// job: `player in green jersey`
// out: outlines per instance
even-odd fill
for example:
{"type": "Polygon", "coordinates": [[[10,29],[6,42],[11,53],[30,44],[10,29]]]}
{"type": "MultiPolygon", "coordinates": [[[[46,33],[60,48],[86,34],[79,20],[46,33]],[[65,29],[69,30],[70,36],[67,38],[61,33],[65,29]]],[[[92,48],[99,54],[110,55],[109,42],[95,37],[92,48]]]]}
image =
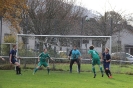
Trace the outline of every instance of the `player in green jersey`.
{"type": "Polygon", "coordinates": [[[88,55],[89,54],[92,61],[92,68],[94,75],[94,79],[96,76],[95,66],[96,64],[99,65],[100,70],[102,74],[102,78],[103,77],[103,73],[102,66],[100,64],[100,57],[98,53],[96,52],[98,51],[93,50],[94,48],[94,46],[90,46],[89,48],[91,49],[88,51],[88,55]]]}
{"type": "Polygon", "coordinates": [[[38,57],[38,63],[39,61],[38,65],[34,70],[33,75],[36,73],[39,68],[43,65],[45,67],[47,67],[48,75],[50,70],[49,67],[49,66],[47,62],[47,59],[49,59],[53,60],[49,55],[47,52],[47,49],[45,47],[44,52],[41,53],[38,57]]]}

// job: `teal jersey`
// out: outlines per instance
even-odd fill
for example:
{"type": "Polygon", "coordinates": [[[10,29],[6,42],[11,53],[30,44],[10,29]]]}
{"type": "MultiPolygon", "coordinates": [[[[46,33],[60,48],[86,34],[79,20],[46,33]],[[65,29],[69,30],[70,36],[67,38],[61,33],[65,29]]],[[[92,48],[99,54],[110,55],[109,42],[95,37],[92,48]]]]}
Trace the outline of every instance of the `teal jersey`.
{"type": "Polygon", "coordinates": [[[100,59],[99,54],[98,55],[97,51],[93,50],[89,50],[88,53],[89,54],[91,54],[92,58],[95,59],[100,59]]]}
{"type": "Polygon", "coordinates": [[[42,52],[39,56],[40,58],[40,62],[46,62],[48,58],[49,60],[50,58],[50,57],[48,53],[46,53],[42,52]]]}
{"type": "Polygon", "coordinates": [[[79,58],[81,55],[80,51],[76,49],[77,50],[73,50],[72,49],[71,54],[72,59],[79,59],[79,58]]]}

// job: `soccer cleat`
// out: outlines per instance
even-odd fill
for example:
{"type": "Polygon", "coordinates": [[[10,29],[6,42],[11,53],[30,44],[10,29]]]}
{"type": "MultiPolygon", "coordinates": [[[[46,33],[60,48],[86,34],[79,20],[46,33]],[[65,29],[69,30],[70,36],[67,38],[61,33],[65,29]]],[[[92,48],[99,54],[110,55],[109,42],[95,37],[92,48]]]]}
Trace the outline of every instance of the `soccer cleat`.
{"type": "Polygon", "coordinates": [[[21,74],[15,74],[18,75],[23,75],[21,74]]]}
{"type": "Polygon", "coordinates": [[[21,75],[23,74],[19,74],[17,75],[21,75]]]}
{"type": "Polygon", "coordinates": [[[103,72],[102,74],[102,78],[104,76],[103,72]]]}
{"type": "Polygon", "coordinates": [[[93,78],[97,77],[96,76],[96,75],[95,73],[93,78]]]}
{"type": "Polygon", "coordinates": [[[109,76],[109,78],[112,78],[112,76],[109,76]]]}

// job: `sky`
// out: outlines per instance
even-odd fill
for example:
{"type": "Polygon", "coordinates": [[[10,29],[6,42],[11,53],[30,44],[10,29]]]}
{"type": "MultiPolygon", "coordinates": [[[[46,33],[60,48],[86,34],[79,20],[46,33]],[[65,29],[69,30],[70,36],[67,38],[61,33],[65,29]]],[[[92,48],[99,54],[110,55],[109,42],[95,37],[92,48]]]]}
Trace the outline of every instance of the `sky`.
{"type": "Polygon", "coordinates": [[[113,10],[124,14],[128,14],[133,13],[133,0],[78,0],[76,1],[77,5],[80,5],[90,10],[90,9],[100,12],[102,14],[106,11],[108,11],[113,10]]]}

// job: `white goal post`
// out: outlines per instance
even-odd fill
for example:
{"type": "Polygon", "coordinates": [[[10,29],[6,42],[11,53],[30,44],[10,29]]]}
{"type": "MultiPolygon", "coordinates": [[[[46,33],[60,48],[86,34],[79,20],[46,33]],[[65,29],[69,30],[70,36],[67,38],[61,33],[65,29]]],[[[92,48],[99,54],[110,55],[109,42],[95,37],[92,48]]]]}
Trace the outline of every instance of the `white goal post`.
{"type": "MultiPolygon", "coordinates": [[[[110,36],[90,36],[76,35],[40,35],[26,34],[17,34],[16,40],[16,44],[17,46],[18,47],[19,47],[18,44],[20,43],[18,42],[19,40],[20,35],[22,37],[48,37],[61,38],[108,38],[109,40],[109,44],[110,52],[111,54],[112,41],[112,37],[110,36]]],[[[24,58],[29,58],[27,57],[21,57],[24,58]]],[[[17,53],[16,56],[18,56],[18,52],[17,53]]],[[[17,51],[18,51],[18,48],[17,48],[17,51]]],[[[36,58],[38,57],[33,57],[36,58]]],[[[19,62],[20,62],[20,61],[19,60],[19,62]]]]}

